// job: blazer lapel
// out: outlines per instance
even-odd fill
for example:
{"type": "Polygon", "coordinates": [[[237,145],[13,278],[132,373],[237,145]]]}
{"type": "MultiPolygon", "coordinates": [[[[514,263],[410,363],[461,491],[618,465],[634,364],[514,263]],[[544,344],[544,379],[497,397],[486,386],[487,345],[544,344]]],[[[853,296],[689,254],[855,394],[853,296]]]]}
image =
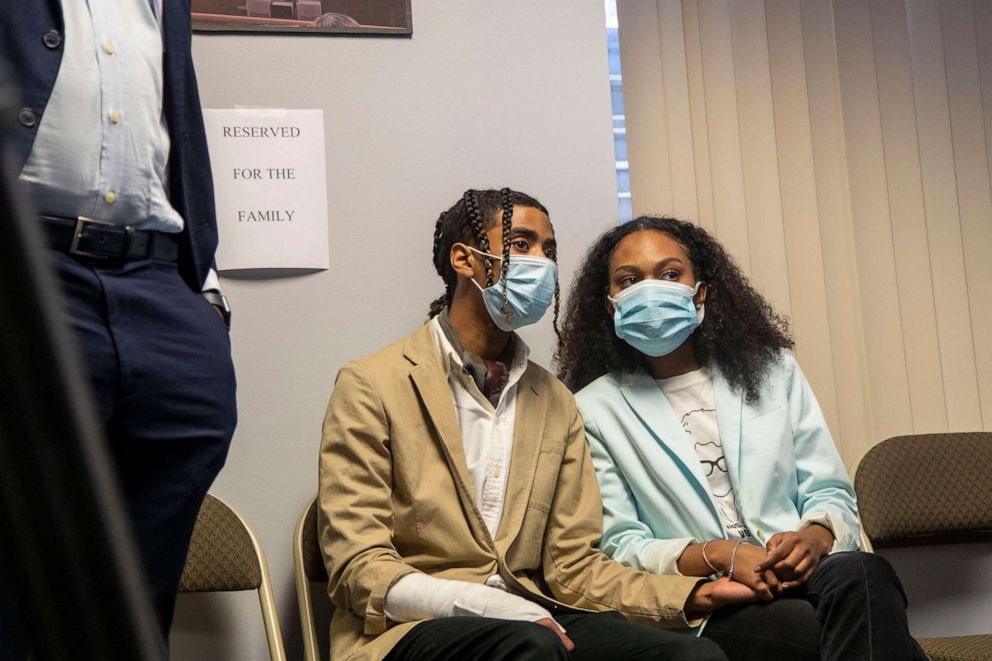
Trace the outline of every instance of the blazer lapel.
{"type": "Polygon", "coordinates": [[[734,391],[719,371],[714,368],[713,373],[714,398],[716,407],[719,432],[732,482],[737,493],[741,492],[742,486],[740,469],[741,459],[741,445],[740,441],[742,428],[741,423],[743,408],[743,391],[734,391]]]}
{"type": "Polygon", "coordinates": [[[458,492],[464,511],[473,515],[469,517],[471,526],[477,537],[488,545],[492,543],[474,499],[471,481],[447,376],[441,364],[429,323],[410,338],[404,348],[405,356],[415,364],[409,373],[440,441],[447,463],[458,487],[458,492]]]}
{"type": "Polygon", "coordinates": [[[642,371],[624,373],[621,377],[621,391],[624,399],[652,437],[672,459],[683,474],[688,477],[697,494],[720,523],[719,516],[714,506],[709,484],[701,469],[699,459],[685,431],[665,396],[650,375],[642,371]]]}
{"type": "MultiPolygon", "coordinates": [[[[163,104],[168,122],[171,129],[181,116],[180,110],[185,102],[186,83],[185,79],[191,41],[191,13],[189,0],[162,0],[162,15],[158,17],[163,26],[163,78],[165,87],[163,104]]],[[[175,150],[176,136],[181,135],[186,127],[177,127],[170,136],[174,145],[172,149],[175,150]]]]}
{"type": "Polygon", "coordinates": [[[514,435],[502,517],[496,536],[496,545],[501,554],[505,553],[516,536],[522,523],[536,474],[537,461],[543,444],[547,441],[544,433],[548,411],[548,398],[544,388],[535,375],[536,370],[529,366],[517,384],[514,435]]]}

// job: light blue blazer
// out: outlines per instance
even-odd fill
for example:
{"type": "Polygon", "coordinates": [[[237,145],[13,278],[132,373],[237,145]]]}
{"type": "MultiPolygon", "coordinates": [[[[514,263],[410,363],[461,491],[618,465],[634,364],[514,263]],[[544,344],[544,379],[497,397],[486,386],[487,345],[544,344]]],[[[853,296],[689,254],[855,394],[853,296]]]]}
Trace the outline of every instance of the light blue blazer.
{"type": "MultiPolygon", "coordinates": [[[[657,573],[679,574],[676,561],[689,543],[727,537],[725,529],[695,451],[661,389],[645,371],[604,375],[576,394],[604,502],[604,531],[600,548],[622,564],[657,573]]],[[[855,495],[813,392],[791,353],[784,351],[764,379],[757,401],[746,402],[741,390],[732,389],[717,369],[712,373],[719,432],[740,511],[748,528],[764,543],[776,532],[798,530],[816,521],[832,529],[836,542],[831,552],[857,549],[860,532],[855,495]]]]}

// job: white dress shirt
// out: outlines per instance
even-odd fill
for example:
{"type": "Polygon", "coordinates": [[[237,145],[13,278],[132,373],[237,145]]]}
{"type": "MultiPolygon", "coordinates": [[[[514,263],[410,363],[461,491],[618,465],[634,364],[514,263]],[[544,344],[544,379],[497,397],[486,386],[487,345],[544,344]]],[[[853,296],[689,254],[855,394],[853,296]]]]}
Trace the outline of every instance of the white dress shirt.
{"type": "Polygon", "coordinates": [[[509,367],[507,380],[495,407],[482,393],[471,376],[464,368],[462,358],[446,337],[438,319],[430,322],[436,346],[446,373],[460,430],[463,447],[474,490],[475,500],[491,537],[495,538],[502,514],[515,426],[516,399],[517,385],[527,366],[529,349],[517,335],[514,339],[514,354],[509,367]]]}
{"type": "MultiPolygon", "coordinates": [[[[484,396],[463,365],[462,358],[447,339],[436,317],[430,323],[436,347],[448,378],[476,503],[491,538],[495,538],[503,512],[514,435],[517,385],[527,366],[529,349],[519,336],[514,336],[514,352],[506,383],[495,406],[484,396]]],[[[522,597],[506,592],[507,586],[498,574],[491,576],[484,585],[438,578],[415,572],[402,577],[388,591],[385,598],[385,613],[390,620],[401,622],[464,615],[527,621],[535,621],[552,617],[546,609],[522,597]]]]}

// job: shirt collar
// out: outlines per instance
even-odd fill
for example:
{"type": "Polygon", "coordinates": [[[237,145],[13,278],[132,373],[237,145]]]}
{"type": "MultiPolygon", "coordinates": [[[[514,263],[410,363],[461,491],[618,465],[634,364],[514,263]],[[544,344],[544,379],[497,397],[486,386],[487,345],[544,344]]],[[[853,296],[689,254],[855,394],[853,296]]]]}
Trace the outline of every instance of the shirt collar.
{"type": "MultiPolygon", "coordinates": [[[[447,321],[447,307],[441,313],[430,321],[430,326],[445,374],[450,377],[452,371],[465,371],[465,366],[461,345],[456,333],[447,321]]],[[[508,378],[503,390],[504,392],[514,385],[521,378],[527,367],[529,359],[529,348],[520,336],[514,333],[512,338],[513,344],[513,355],[509,368],[508,378]]]]}

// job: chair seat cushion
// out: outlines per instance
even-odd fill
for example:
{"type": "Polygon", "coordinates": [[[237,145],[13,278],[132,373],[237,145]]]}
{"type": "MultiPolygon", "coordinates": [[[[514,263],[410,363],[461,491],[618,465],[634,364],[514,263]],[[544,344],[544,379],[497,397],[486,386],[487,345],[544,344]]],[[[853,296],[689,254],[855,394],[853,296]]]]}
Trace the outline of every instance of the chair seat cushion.
{"type": "Polygon", "coordinates": [[[950,637],[928,638],[919,640],[920,645],[932,661],[985,661],[992,660],[992,634],[976,635],[950,637]]]}

